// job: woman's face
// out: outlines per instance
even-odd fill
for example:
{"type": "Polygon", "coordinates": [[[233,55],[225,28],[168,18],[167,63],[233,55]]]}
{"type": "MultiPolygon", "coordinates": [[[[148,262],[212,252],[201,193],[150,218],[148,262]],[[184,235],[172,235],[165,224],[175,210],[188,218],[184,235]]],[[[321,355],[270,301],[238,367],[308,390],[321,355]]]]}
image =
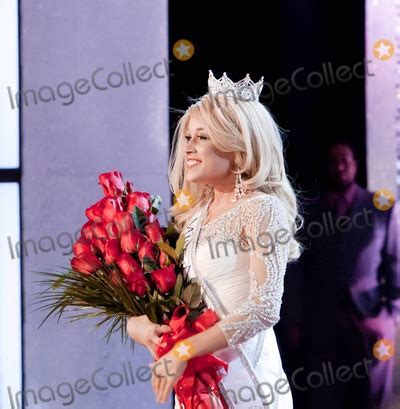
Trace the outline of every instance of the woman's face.
{"type": "Polygon", "coordinates": [[[185,146],[185,178],[188,182],[205,184],[206,183],[216,187],[231,184],[235,175],[231,172],[234,157],[234,153],[226,153],[219,150],[214,146],[210,138],[206,133],[204,126],[199,117],[191,115],[184,137],[186,139],[185,146]]]}

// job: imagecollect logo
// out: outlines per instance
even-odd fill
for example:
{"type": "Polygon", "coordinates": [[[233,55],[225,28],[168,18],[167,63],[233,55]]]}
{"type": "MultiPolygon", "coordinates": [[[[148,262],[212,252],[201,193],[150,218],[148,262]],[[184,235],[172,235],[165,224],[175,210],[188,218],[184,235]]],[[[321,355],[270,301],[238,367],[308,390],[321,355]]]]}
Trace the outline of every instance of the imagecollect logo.
{"type": "Polygon", "coordinates": [[[84,78],[79,78],[72,84],[66,81],[61,82],[55,87],[48,85],[41,86],[37,92],[33,89],[22,90],[14,95],[10,86],[7,87],[7,91],[11,109],[19,108],[20,103],[27,107],[31,101],[36,105],[40,102],[46,103],[54,101],[60,98],[65,101],[61,105],[68,106],[74,103],[76,94],[83,95],[88,94],[92,88],[101,91],[106,91],[113,88],[118,88],[122,86],[131,86],[136,84],[136,80],[143,82],[149,81],[153,76],[160,79],[165,78],[170,75],[168,66],[170,61],[164,58],[162,61],[156,63],[151,66],[143,65],[134,70],[131,62],[123,63],[120,71],[104,72],[104,67],[99,67],[90,75],[90,79],[84,78]]]}

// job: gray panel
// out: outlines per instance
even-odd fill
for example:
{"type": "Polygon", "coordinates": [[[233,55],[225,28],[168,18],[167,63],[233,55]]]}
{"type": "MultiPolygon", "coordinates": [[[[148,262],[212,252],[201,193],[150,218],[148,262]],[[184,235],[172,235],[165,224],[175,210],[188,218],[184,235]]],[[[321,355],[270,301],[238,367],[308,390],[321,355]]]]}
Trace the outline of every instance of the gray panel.
{"type": "MultiPolygon", "coordinates": [[[[89,333],[94,323],[56,324],[55,318],[36,331],[43,315],[38,312],[30,313],[33,294],[39,289],[32,281],[37,278],[31,271],[69,263],[68,244],[72,235],[85,222],[84,209],[100,198],[103,193],[97,183],[97,174],[112,170],[120,170],[126,178],[134,181],[136,189],[161,194],[164,208],[170,206],[166,172],[169,148],[168,105],[168,76],[141,81],[136,77],[136,70],[143,65],[153,68],[156,63],[159,76],[168,68],[167,1],[144,0],[107,2],[71,0],[64,2],[36,0],[21,2],[22,48],[22,74],[24,91],[32,89],[38,98],[36,106],[33,101],[33,93],[29,93],[29,105],[23,108],[23,212],[24,240],[33,239],[37,245],[40,238],[47,235],[60,242],[53,251],[32,251],[24,259],[25,333],[25,388],[34,390],[37,395],[41,386],[49,386],[55,391],[56,401],[34,403],[33,394],[29,394],[28,408],[53,409],[68,406],[72,408],[132,409],[157,407],[151,389],[150,382],[140,382],[135,372],[152,359],[143,348],[137,347],[133,357],[128,347],[121,346],[118,338],[106,345],[102,338],[102,332],[89,333]],[[69,105],[62,105],[70,100],[57,95],[57,86],[64,81],[74,84],[80,77],[89,79],[96,69],[103,67],[98,78],[104,81],[108,73],[118,71],[124,75],[124,63],[127,70],[131,64],[136,83],[102,91],[93,88],[85,95],[76,94],[75,101],[69,105]],[[123,366],[127,367],[129,362],[134,372],[135,384],[123,385],[103,391],[94,389],[93,383],[88,394],[75,394],[74,403],[67,404],[71,400],[58,395],[69,395],[68,386],[64,384],[57,394],[57,386],[66,381],[72,385],[80,378],[89,379],[98,368],[105,368],[97,374],[100,383],[112,372],[124,373],[123,366]],[[39,90],[46,85],[55,91],[55,101],[46,102],[39,100],[39,90]]],[[[50,88],[43,88],[40,95],[43,100],[50,96],[50,88]]],[[[60,95],[67,91],[67,84],[60,87],[60,95]]],[[[44,388],[42,398],[49,397],[49,390],[44,388]]],[[[49,240],[44,238],[43,245],[48,246],[49,240]]],[[[112,381],[117,382],[117,374],[112,381]]]]}

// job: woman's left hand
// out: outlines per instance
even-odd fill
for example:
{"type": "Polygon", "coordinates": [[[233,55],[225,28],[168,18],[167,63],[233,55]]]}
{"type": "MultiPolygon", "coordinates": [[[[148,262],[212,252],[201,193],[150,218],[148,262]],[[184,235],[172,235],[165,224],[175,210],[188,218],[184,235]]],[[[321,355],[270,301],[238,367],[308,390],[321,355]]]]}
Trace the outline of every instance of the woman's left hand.
{"type": "Polygon", "coordinates": [[[187,366],[187,361],[178,358],[172,350],[156,361],[149,366],[152,368],[152,386],[158,403],[165,403],[174,386],[185,370],[187,366]]]}

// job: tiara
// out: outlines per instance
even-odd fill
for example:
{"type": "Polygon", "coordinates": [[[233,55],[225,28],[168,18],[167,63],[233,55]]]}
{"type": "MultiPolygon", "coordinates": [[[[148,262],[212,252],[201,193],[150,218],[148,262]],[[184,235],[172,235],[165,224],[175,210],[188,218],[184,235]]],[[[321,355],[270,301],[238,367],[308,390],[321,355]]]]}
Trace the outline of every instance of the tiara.
{"type": "Polygon", "coordinates": [[[209,94],[214,96],[218,94],[224,94],[224,96],[230,96],[236,97],[245,101],[251,101],[258,100],[262,90],[263,86],[263,81],[264,77],[262,76],[259,81],[255,83],[250,79],[250,75],[246,73],[246,77],[239,81],[235,83],[230,79],[228,77],[224,71],[222,78],[216,79],[213,74],[213,72],[209,69],[209,73],[208,86],[209,94]]]}

